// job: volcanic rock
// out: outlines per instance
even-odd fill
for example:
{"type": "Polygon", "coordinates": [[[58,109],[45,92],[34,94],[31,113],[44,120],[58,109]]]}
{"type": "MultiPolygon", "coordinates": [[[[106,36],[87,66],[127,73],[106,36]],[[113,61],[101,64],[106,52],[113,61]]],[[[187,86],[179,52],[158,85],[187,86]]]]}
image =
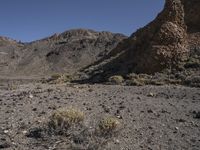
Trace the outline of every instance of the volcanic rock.
{"type": "Polygon", "coordinates": [[[143,28],[140,29],[134,33],[128,38],[119,43],[117,47],[110,52],[107,57],[100,61],[95,63],[94,65],[84,70],[89,77],[95,82],[101,82],[101,80],[104,80],[114,75],[126,75],[133,72],[136,73],[142,73],[153,74],[157,72],[161,72],[167,68],[173,70],[177,70],[181,68],[191,55],[195,55],[198,53],[200,45],[200,28],[199,23],[200,19],[199,14],[200,5],[200,1],[196,0],[166,0],[166,2],[163,11],[159,13],[156,19],[143,28]]]}
{"type": "Polygon", "coordinates": [[[49,75],[57,73],[67,73],[71,74],[75,72],[81,68],[86,66],[98,60],[111,51],[122,39],[126,38],[126,36],[119,34],[115,34],[108,32],[97,32],[92,30],[82,29],[75,29],[77,30],[72,30],[59,34],[55,34],[50,37],[28,43],[23,43],[14,41],[7,38],[0,38],[0,59],[0,75],[9,76],[28,76],[32,75],[41,76],[49,75]]]}

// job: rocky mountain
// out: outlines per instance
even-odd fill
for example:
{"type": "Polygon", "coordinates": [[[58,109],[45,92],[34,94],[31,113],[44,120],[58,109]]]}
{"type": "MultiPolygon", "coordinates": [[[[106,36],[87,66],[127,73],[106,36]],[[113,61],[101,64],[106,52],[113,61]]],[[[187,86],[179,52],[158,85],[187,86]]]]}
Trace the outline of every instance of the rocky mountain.
{"type": "Polygon", "coordinates": [[[6,72],[10,72],[8,71],[13,70],[15,65],[13,64],[14,62],[14,60],[18,59],[20,55],[20,49],[24,47],[24,45],[17,42],[17,41],[4,37],[0,37],[0,73],[6,72]]]}
{"type": "MultiPolygon", "coordinates": [[[[200,1],[199,0],[166,0],[166,2],[163,11],[150,23],[144,27],[140,29],[134,33],[128,38],[119,43],[117,47],[110,52],[105,58],[84,70],[90,78],[94,78],[104,80],[108,78],[113,75],[119,74],[122,75],[126,75],[130,73],[141,73],[154,74],[158,72],[161,72],[167,68],[173,70],[178,70],[183,69],[184,64],[190,59],[188,58],[195,56],[195,61],[199,62],[200,56],[199,54],[200,52],[200,1]]],[[[199,72],[199,64],[197,64],[196,72],[199,72]]]]}
{"type": "Polygon", "coordinates": [[[2,37],[0,39],[0,75],[7,75],[14,76],[18,75],[20,76],[39,75],[47,75],[55,73],[73,73],[79,69],[88,65],[98,60],[111,51],[122,39],[127,38],[121,34],[115,34],[108,32],[97,32],[92,30],[80,29],[75,30],[71,30],[60,34],[56,34],[50,37],[40,40],[29,43],[22,43],[2,37]]]}

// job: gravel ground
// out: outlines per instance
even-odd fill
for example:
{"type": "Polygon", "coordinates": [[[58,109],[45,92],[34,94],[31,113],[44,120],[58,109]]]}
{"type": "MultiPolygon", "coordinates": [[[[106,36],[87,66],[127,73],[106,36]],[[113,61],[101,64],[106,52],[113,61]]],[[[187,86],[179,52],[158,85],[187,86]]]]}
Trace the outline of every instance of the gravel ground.
{"type": "Polygon", "coordinates": [[[72,106],[84,111],[86,117],[84,123],[88,126],[94,127],[101,118],[105,116],[117,116],[122,124],[122,127],[119,132],[105,147],[99,149],[118,150],[200,150],[200,89],[181,86],[163,85],[165,86],[142,86],[138,87],[134,86],[102,85],[98,84],[94,85],[88,85],[58,84],[60,85],[51,84],[30,83],[18,85],[12,89],[10,89],[3,85],[0,86],[0,149],[17,150],[28,150],[32,149],[37,150],[42,150],[46,149],[51,150],[58,150],[67,149],[67,143],[54,140],[44,140],[31,138],[26,136],[28,130],[35,127],[39,124],[44,124],[48,119],[49,115],[57,109],[59,108],[72,106]]]}

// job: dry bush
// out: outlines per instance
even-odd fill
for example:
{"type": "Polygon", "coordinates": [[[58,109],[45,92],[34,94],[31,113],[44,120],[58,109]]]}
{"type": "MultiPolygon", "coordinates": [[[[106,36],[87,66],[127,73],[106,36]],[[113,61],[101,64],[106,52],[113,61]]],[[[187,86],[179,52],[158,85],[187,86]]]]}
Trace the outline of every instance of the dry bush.
{"type": "Polygon", "coordinates": [[[66,74],[53,74],[48,80],[47,82],[54,84],[60,84],[72,81],[73,79],[72,75],[66,74]]]}
{"type": "Polygon", "coordinates": [[[90,128],[86,127],[85,130],[83,130],[74,136],[73,136],[70,149],[77,150],[92,150],[96,149],[97,150],[106,149],[106,147],[108,144],[108,143],[113,141],[113,138],[117,136],[118,131],[120,131],[121,124],[119,120],[117,118],[111,117],[105,117],[104,119],[100,120],[98,124],[94,128],[90,128]]]}
{"type": "Polygon", "coordinates": [[[13,91],[11,90],[15,90],[19,87],[15,84],[8,84],[8,85],[7,89],[13,91]]]}
{"type": "Polygon", "coordinates": [[[73,108],[63,108],[59,110],[58,110],[51,115],[50,118],[49,125],[48,125],[50,130],[52,131],[52,130],[56,132],[58,132],[62,134],[68,130],[71,126],[81,125],[81,124],[84,120],[84,113],[81,111],[77,109],[73,108]]]}
{"type": "Polygon", "coordinates": [[[108,143],[113,142],[115,136],[116,137],[117,136],[116,131],[119,131],[121,124],[118,119],[117,119],[113,117],[107,117],[101,120],[95,127],[87,126],[84,123],[84,117],[85,117],[83,112],[77,109],[73,108],[63,108],[56,111],[51,115],[49,120],[48,123],[38,127],[30,129],[26,137],[38,139],[39,142],[40,140],[42,145],[44,140],[48,147],[56,147],[54,148],[58,149],[61,147],[66,149],[75,150],[94,150],[94,149],[98,150],[105,149],[108,145],[108,143]],[[59,141],[59,140],[63,142],[56,144],[55,143],[59,141]],[[54,144],[53,146],[51,145],[54,144]]]}
{"type": "Polygon", "coordinates": [[[99,131],[104,134],[108,134],[116,132],[120,127],[121,125],[120,121],[116,118],[112,117],[107,117],[103,119],[99,122],[98,128],[99,126],[99,131]]]}
{"type": "Polygon", "coordinates": [[[120,84],[124,82],[124,78],[123,77],[119,75],[114,75],[116,76],[112,76],[107,80],[110,82],[116,84],[120,84]]]}
{"type": "Polygon", "coordinates": [[[51,77],[51,80],[55,80],[59,79],[62,75],[57,73],[52,75],[51,75],[50,79],[51,77]]]}

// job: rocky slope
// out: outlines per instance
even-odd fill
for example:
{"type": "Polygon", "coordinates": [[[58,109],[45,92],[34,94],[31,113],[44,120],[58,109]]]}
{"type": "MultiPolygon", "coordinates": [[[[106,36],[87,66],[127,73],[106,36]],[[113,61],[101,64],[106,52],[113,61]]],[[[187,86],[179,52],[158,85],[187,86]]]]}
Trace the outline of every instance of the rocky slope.
{"type": "Polygon", "coordinates": [[[21,43],[5,38],[0,38],[0,75],[18,76],[43,75],[47,75],[55,73],[73,73],[79,69],[88,65],[93,62],[98,60],[112,50],[116,46],[118,42],[125,38],[125,36],[121,34],[115,34],[108,32],[96,32],[92,30],[79,29],[75,30],[71,30],[60,34],[56,34],[50,37],[40,40],[29,43],[21,43]]]}
{"type": "Polygon", "coordinates": [[[167,0],[163,10],[156,18],[156,19],[143,28],[139,29],[136,33],[134,33],[127,39],[118,44],[118,46],[109,53],[109,55],[100,61],[96,62],[95,64],[84,70],[89,76],[93,80],[95,77],[95,82],[100,79],[100,80],[104,80],[113,75],[117,74],[126,75],[130,73],[141,73],[154,74],[157,72],[161,72],[167,68],[171,70],[180,70],[189,69],[182,66],[191,59],[195,59],[197,62],[196,70],[194,71],[194,66],[192,69],[195,73],[199,75],[200,45],[200,30],[199,26],[200,16],[199,12],[200,6],[200,1],[196,0],[167,0]]]}
{"type": "Polygon", "coordinates": [[[18,58],[19,52],[19,51],[23,45],[24,44],[21,44],[11,39],[4,37],[0,37],[0,73],[2,72],[6,72],[13,69],[12,66],[13,66],[12,64],[13,60],[18,58]]]}

